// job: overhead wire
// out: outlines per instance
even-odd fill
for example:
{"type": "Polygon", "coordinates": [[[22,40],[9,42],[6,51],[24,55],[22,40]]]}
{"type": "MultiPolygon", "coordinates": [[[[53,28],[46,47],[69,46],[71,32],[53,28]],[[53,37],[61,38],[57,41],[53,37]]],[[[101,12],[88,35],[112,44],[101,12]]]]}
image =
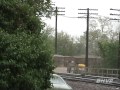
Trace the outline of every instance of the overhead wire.
{"type": "MultiPolygon", "coordinates": [[[[63,15],[62,17],[71,18],[78,18],[80,17],[75,17],[63,15]]],[[[80,16],[83,17],[87,15],[82,15],[84,16],[80,16]]]]}

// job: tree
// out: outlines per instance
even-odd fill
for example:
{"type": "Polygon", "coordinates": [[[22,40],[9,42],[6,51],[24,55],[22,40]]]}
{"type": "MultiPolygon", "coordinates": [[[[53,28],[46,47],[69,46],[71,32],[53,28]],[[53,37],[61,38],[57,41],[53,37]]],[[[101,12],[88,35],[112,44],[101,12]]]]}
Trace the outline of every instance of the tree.
{"type": "Polygon", "coordinates": [[[44,34],[44,38],[45,36],[47,40],[46,39],[46,44],[47,42],[49,46],[50,45],[51,48],[53,53],[54,53],[55,49],[55,43],[54,30],[55,32],[54,28],[50,27],[52,26],[47,26],[46,24],[46,27],[42,33],[44,34]]]}
{"type": "MultiPolygon", "coordinates": [[[[101,17],[97,20],[90,20],[90,26],[89,30],[90,28],[89,35],[89,55],[93,55],[100,56],[103,58],[103,67],[116,68],[117,64],[115,63],[117,63],[117,59],[118,53],[117,55],[118,43],[118,34],[114,29],[113,31],[112,24],[109,19],[110,18],[105,17],[101,17]]],[[[79,46],[81,44],[83,47],[84,45],[84,48],[82,47],[83,50],[81,51],[85,51],[85,45],[86,37],[86,33],[84,33],[84,35],[79,38],[78,42],[79,46]]]]}
{"type": "Polygon", "coordinates": [[[111,29],[112,24],[111,23],[109,17],[99,17],[98,21],[100,25],[100,26],[101,29],[100,29],[103,33],[105,29],[105,31],[106,31],[110,29],[111,29]]]}
{"type": "Polygon", "coordinates": [[[112,41],[114,42],[106,41],[101,41],[103,42],[99,42],[98,46],[99,44],[99,48],[101,55],[101,56],[104,60],[103,61],[103,67],[108,68],[117,68],[117,65],[118,61],[117,63],[118,57],[118,41],[112,41]]]}
{"type": "Polygon", "coordinates": [[[86,47],[85,48],[86,44],[85,32],[84,35],[76,38],[75,48],[76,52],[75,55],[85,55],[85,49],[86,47]]]}
{"type": "Polygon", "coordinates": [[[103,67],[110,68],[117,68],[117,62],[118,50],[117,52],[118,46],[118,33],[114,30],[113,29],[112,24],[108,17],[100,17],[98,21],[100,25],[100,29],[98,29],[102,32],[99,32],[99,40],[97,42],[99,53],[100,55],[103,59],[103,67]]]}
{"type": "Polygon", "coordinates": [[[54,67],[52,61],[51,49],[48,43],[47,38],[44,34],[43,32],[44,24],[40,18],[39,16],[42,15],[47,15],[48,17],[49,12],[47,11],[51,9],[50,4],[50,0],[1,0],[0,3],[0,90],[46,90],[49,86],[50,88],[50,78],[53,71],[52,71],[54,67]]]}
{"type": "Polygon", "coordinates": [[[58,54],[63,55],[67,55],[71,56],[74,55],[74,50],[75,52],[74,45],[74,41],[72,37],[66,33],[65,32],[62,32],[58,33],[58,54]]]}
{"type": "Polygon", "coordinates": [[[44,24],[41,19],[41,18],[38,17],[46,15],[48,16],[51,13],[47,11],[50,11],[52,9],[50,5],[50,0],[14,0],[10,1],[2,0],[0,2],[0,27],[10,33],[13,33],[17,31],[21,31],[21,30],[23,31],[24,29],[29,32],[29,31],[32,32],[36,32],[42,30],[44,26],[44,24]]]}
{"type": "Polygon", "coordinates": [[[99,17],[99,19],[97,20],[91,20],[90,23],[89,40],[89,54],[98,55],[100,55],[98,44],[99,41],[106,41],[111,40],[111,42],[114,38],[115,40],[116,31],[115,33],[112,29],[114,28],[112,28],[112,24],[108,17],[99,17]]]}

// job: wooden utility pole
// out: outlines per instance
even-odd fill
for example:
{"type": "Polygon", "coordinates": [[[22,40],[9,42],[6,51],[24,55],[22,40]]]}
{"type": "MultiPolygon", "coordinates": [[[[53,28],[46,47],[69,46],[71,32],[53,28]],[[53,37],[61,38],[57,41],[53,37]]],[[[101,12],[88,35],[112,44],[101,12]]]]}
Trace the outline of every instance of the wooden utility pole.
{"type": "Polygon", "coordinates": [[[87,8],[87,24],[86,37],[86,55],[85,64],[87,68],[88,66],[88,47],[89,43],[88,45],[89,41],[89,8],[87,8]]]}
{"type": "Polygon", "coordinates": [[[58,10],[56,6],[55,15],[55,54],[57,54],[57,17],[58,13],[57,15],[58,10]]]}
{"type": "Polygon", "coordinates": [[[90,14],[95,15],[97,15],[97,13],[89,13],[90,10],[97,11],[99,9],[92,9],[86,8],[88,9],[77,9],[80,10],[87,10],[87,13],[77,13],[80,14],[87,14],[87,17],[77,17],[80,18],[87,18],[87,22],[86,20],[87,24],[86,37],[86,49],[85,62],[86,67],[90,66],[88,65],[89,61],[88,58],[89,54],[88,56],[89,52],[89,19],[92,18],[96,18],[94,17],[90,17],[90,14]]]}
{"type": "Polygon", "coordinates": [[[58,43],[57,39],[58,41],[57,36],[57,26],[58,22],[57,24],[58,20],[58,15],[66,15],[64,14],[60,14],[57,12],[66,12],[64,11],[60,11],[57,9],[66,9],[62,7],[55,7],[55,12],[54,10],[55,14],[55,54],[58,54],[58,49],[57,51],[58,47],[57,49],[58,46],[57,41],[58,43]]]}

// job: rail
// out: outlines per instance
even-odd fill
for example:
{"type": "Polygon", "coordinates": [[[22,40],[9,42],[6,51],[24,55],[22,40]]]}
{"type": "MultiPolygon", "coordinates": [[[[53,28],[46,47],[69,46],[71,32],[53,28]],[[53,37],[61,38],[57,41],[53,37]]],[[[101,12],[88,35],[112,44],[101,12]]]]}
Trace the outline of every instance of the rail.
{"type": "Polygon", "coordinates": [[[112,77],[108,77],[98,76],[88,75],[82,76],[81,74],[77,74],[63,73],[56,73],[62,77],[67,80],[71,80],[76,81],[85,82],[97,84],[107,85],[111,86],[115,86],[120,87],[120,79],[112,77]]]}

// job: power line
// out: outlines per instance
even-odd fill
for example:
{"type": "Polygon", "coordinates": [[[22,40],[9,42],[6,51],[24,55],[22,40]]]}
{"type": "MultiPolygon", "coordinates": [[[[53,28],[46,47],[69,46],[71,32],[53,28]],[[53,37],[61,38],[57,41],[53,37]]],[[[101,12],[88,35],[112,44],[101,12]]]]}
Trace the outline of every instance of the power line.
{"type": "MultiPolygon", "coordinates": [[[[61,17],[71,18],[76,19],[74,18],[78,19],[80,17],[76,17],[68,16],[65,15],[61,17]]],[[[85,16],[87,15],[83,15],[83,17],[85,16]]]]}
{"type": "MultiPolygon", "coordinates": [[[[74,18],[79,19],[79,18],[82,19],[83,18],[84,19],[88,17],[85,15],[84,15],[80,17],[76,17],[68,16],[65,15],[61,17],[71,18],[76,19],[74,18]]],[[[98,19],[98,17],[89,17],[92,19],[98,19]]]]}
{"type": "Polygon", "coordinates": [[[113,14],[111,13],[110,15],[120,16],[120,14],[113,14]]]}
{"type": "Polygon", "coordinates": [[[79,17],[75,17],[67,16],[63,16],[62,17],[70,18],[74,18],[74,19],[79,17]]]}
{"type": "Polygon", "coordinates": [[[110,10],[116,11],[120,11],[120,9],[116,9],[110,8],[110,10]]]}

